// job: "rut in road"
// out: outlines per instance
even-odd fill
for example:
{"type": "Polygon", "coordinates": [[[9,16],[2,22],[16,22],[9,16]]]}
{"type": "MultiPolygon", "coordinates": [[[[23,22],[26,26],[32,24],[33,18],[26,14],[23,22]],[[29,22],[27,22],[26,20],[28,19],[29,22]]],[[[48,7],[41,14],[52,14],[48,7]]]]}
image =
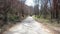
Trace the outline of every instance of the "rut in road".
{"type": "Polygon", "coordinates": [[[36,21],[30,16],[28,16],[28,17],[21,22],[22,23],[17,24],[8,30],[9,31],[4,32],[4,34],[54,34],[52,31],[44,27],[43,26],[43,25],[36,21]]]}

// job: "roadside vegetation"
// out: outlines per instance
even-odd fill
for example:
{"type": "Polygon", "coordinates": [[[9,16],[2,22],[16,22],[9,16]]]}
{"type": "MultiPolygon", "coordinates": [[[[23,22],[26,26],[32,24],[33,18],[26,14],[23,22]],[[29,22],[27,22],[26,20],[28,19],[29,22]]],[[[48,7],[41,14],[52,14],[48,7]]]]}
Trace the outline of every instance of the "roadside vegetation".
{"type": "Polygon", "coordinates": [[[52,20],[48,18],[44,19],[43,16],[37,16],[33,15],[32,17],[39,22],[45,24],[45,25],[49,25],[55,27],[60,27],[60,22],[59,25],[55,19],[52,20]]]}

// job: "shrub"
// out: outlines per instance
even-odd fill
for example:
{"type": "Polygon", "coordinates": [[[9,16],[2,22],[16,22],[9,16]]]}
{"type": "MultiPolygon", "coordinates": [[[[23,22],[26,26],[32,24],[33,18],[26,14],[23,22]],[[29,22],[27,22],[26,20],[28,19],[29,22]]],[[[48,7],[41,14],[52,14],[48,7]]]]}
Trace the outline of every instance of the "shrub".
{"type": "Polygon", "coordinates": [[[9,21],[15,21],[19,19],[19,17],[17,16],[10,16],[9,19],[9,21]]]}

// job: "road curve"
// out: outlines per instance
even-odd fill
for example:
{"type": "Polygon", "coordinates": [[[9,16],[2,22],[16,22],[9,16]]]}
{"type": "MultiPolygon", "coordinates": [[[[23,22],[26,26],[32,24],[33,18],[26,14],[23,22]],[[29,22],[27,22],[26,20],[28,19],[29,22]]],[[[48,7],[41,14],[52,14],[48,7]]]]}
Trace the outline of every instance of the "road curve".
{"type": "Polygon", "coordinates": [[[28,17],[21,22],[22,23],[17,24],[11,28],[7,31],[6,31],[2,34],[54,34],[51,30],[45,27],[41,24],[33,19],[31,16],[28,16],[28,17]]]}

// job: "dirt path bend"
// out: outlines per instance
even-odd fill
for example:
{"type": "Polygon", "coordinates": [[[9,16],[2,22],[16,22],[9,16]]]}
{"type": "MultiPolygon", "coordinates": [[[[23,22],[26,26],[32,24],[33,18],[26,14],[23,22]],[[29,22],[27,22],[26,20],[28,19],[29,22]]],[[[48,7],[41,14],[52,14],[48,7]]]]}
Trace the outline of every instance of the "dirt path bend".
{"type": "Polygon", "coordinates": [[[17,24],[8,30],[9,31],[4,32],[4,34],[57,34],[55,33],[51,30],[43,25],[36,21],[30,16],[28,17],[20,23],[18,24],[17,24]]]}

